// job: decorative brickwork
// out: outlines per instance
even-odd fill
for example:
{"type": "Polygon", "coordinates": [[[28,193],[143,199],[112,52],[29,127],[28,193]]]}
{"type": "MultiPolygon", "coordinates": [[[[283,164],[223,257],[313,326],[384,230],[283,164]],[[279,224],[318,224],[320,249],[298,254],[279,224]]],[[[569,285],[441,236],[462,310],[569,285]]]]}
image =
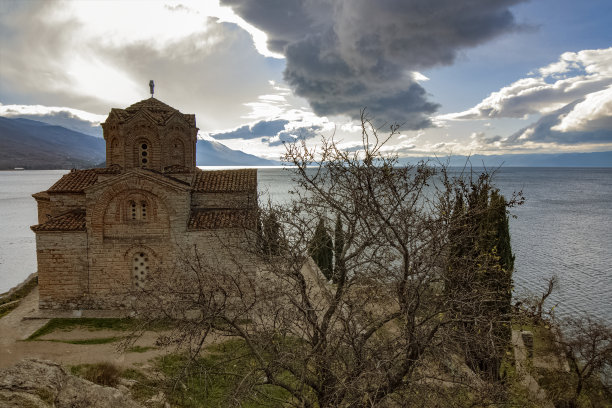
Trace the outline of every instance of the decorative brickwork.
{"type": "Polygon", "coordinates": [[[242,248],[245,261],[248,257],[248,248],[254,241],[252,233],[245,233],[245,229],[256,229],[257,170],[243,170],[203,171],[195,167],[195,146],[197,130],[194,115],[187,115],[151,97],[124,109],[112,109],[103,127],[107,148],[107,167],[102,169],[74,170],[65,175],[46,191],[34,194],[38,207],[38,225],[31,227],[36,235],[41,308],[76,309],[107,309],[126,308],[134,298],[134,291],[146,289],[147,279],[161,277],[185,259],[185,254],[195,247],[219,265],[235,265],[236,248],[242,248]]]}

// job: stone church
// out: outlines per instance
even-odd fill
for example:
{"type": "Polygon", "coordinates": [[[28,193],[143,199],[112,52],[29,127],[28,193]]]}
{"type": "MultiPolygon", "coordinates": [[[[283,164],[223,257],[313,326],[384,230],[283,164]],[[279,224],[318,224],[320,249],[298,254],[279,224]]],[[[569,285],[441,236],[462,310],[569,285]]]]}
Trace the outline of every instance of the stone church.
{"type": "Polygon", "coordinates": [[[45,191],[34,194],[38,209],[38,224],[31,227],[36,236],[40,309],[114,309],[127,307],[125,292],[146,288],[148,276],[174,267],[182,254],[195,246],[205,254],[218,252],[216,248],[226,240],[244,233],[244,226],[253,227],[257,205],[257,169],[203,171],[195,166],[197,126],[194,115],[182,113],[152,97],[122,109],[112,109],[102,128],[106,145],[106,167],[71,171],[45,191]]]}

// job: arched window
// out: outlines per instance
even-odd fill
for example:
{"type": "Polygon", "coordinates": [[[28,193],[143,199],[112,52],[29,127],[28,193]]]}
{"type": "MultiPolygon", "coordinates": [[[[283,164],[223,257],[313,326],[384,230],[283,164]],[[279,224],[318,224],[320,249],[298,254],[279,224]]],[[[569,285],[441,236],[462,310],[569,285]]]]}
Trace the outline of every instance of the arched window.
{"type": "Polygon", "coordinates": [[[138,202],[134,200],[129,200],[127,207],[127,219],[131,221],[146,221],[148,218],[148,210],[149,210],[147,201],[143,200],[138,202]]]}
{"type": "Polygon", "coordinates": [[[144,141],[140,143],[139,148],[139,161],[140,167],[147,167],[148,164],[150,160],[149,154],[150,154],[149,146],[149,142],[144,141]]]}
{"type": "Polygon", "coordinates": [[[130,201],[129,205],[130,217],[131,220],[137,220],[138,218],[138,213],[136,204],[134,201],[130,201]]]}
{"type": "Polygon", "coordinates": [[[145,283],[149,272],[149,259],[148,255],[144,252],[138,252],[133,255],[132,262],[132,280],[134,288],[144,288],[145,283]]]}

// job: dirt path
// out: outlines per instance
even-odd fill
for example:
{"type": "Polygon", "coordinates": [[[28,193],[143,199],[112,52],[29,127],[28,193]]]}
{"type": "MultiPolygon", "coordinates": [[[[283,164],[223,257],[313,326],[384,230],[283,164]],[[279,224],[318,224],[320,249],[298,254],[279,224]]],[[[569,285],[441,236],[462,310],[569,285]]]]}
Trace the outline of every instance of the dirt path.
{"type": "MultiPolygon", "coordinates": [[[[26,296],[16,308],[7,315],[0,319],[0,368],[9,366],[26,357],[31,357],[50,360],[63,364],[70,365],[103,362],[112,362],[123,367],[145,364],[152,358],[167,352],[157,349],[148,350],[142,353],[132,352],[122,352],[117,349],[118,343],[112,343],[91,345],[71,344],[47,341],[23,341],[38,329],[46,324],[50,319],[24,319],[24,317],[31,316],[37,312],[38,298],[38,287],[26,296]]],[[[102,331],[90,331],[80,329],[67,332],[55,332],[45,336],[44,339],[67,340],[125,336],[126,332],[106,330],[102,331]]],[[[143,337],[137,341],[136,345],[143,347],[151,347],[155,345],[156,333],[146,333],[143,337]]]]}

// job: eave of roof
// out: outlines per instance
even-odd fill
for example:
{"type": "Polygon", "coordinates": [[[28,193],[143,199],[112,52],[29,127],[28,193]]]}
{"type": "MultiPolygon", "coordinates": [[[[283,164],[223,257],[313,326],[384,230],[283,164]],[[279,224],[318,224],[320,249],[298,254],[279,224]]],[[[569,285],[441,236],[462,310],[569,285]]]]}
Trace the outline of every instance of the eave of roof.
{"type": "Polygon", "coordinates": [[[86,213],[82,210],[74,210],[55,217],[42,224],[35,225],[30,227],[34,232],[49,232],[56,231],[60,232],[77,231],[86,231],[86,213]]]}
{"type": "Polygon", "coordinates": [[[111,168],[95,168],[97,169],[73,170],[69,173],[66,174],[46,191],[48,193],[82,193],[88,187],[94,185],[97,181],[99,174],[118,174],[119,170],[111,168]]]}
{"type": "Polygon", "coordinates": [[[50,199],[50,197],[47,191],[42,191],[37,193],[31,194],[33,195],[31,196],[37,200],[42,200],[49,201],[50,199]]]}
{"type": "Polygon", "coordinates": [[[256,226],[256,212],[242,209],[195,209],[191,211],[188,227],[191,230],[212,230],[236,228],[249,229],[254,229],[256,226]]]}

